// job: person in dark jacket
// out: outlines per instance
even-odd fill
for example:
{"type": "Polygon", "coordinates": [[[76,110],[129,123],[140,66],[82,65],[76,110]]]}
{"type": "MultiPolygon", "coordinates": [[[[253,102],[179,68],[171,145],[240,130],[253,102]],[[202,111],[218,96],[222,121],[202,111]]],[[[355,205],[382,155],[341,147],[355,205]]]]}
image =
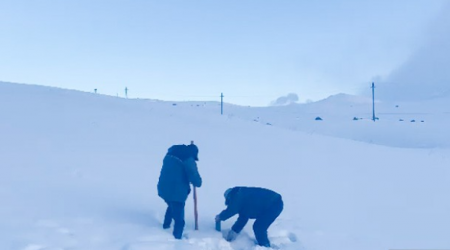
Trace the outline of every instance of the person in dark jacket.
{"type": "Polygon", "coordinates": [[[168,206],[165,215],[163,225],[164,229],[170,228],[172,220],[174,220],[173,236],[177,239],[181,239],[185,224],[184,217],[184,212],[185,202],[191,190],[190,186],[191,182],[195,187],[201,187],[202,183],[202,180],[197,167],[196,161],[198,161],[198,147],[192,143],[189,145],[175,145],[170,148],[164,158],[162,167],[157,187],[159,196],[166,202],[168,206]]]}
{"type": "Polygon", "coordinates": [[[224,221],[237,214],[239,215],[237,220],[230,230],[226,239],[229,241],[233,241],[245,226],[249,219],[256,219],[253,225],[254,233],[259,246],[270,247],[270,242],[267,235],[267,231],[269,227],[281,213],[283,209],[283,203],[281,195],[271,190],[255,187],[235,187],[226,190],[224,194],[225,197],[227,208],[215,217],[216,222],[224,221]]]}

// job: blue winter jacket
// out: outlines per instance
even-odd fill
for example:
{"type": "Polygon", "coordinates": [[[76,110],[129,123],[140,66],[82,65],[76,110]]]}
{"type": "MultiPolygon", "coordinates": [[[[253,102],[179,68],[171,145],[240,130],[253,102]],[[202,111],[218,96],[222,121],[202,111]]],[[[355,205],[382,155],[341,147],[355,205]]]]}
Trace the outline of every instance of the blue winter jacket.
{"type": "Polygon", "coordinates": [[[172,146],[169,150],[164,159],[157,187],[159,196],[167,202],[185,202],[191,190],[190,187],[190,182],[196,187],[200,187],[202,183],[201,177],[198,171],[197,164],[192,156],[177,152],[176,148],[172,146]]]}
{"type": "Polygon", "coordinates": [[[226,198],[226,202],[227,208],[219,214],[221,220],[223,221],[228,219],[237,214],[239,214],[238,219],[232,228],[235,232],[239,233],[243,228],[249,219],[258,219],[271,206],[276,202],[281,202],[282,198],[281,195],[271,190],[255,187],[234,187],[229,193],[226,198]]]}

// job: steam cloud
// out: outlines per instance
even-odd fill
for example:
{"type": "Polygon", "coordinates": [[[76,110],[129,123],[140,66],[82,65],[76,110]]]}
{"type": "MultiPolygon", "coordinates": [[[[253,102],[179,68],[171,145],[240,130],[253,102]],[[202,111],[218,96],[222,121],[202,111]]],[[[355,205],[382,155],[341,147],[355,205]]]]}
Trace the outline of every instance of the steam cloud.
{"type": "Polygon", "coordinates": [[[280,106],[287,105],[298,102],[299,98],[297,94],[293,93],[289,93],[288,95],[277,98],[276,100],[271,103],[271,106],[280,106]]]}
{"type": "Polygon", "coordinates": [[[378,86],[377,92],[380,99],[393,100],[404,100],[406,101],[421,100],[438,97],[450,96],[450,4],[447,4],[438,19],[431,26],[427,34],[427,39],[425,43],[407,62],[391,73],[387,79],[378,86]]]}

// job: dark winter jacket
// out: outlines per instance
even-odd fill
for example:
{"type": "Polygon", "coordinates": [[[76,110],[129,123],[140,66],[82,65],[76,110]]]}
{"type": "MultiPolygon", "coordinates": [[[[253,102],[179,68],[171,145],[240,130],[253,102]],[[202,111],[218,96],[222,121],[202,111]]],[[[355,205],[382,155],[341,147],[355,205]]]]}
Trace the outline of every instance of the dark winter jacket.
{"type": "Polygon", "coordinates": [[[202,183],[201,177],[198,171],[197,165],[194,159],[195,157],[186,150],[187,146],[183,145],[177,145],[170,148],[164,159],[157,187],[159,196],[166,201],[185,202],[190,192],[190,182],[196,187],[200,187],[202,183]]]}
{"type": "Polygon", "coordinates": [[[264,214],[265,211],[276,202],[282,202],[282,198],[281,195],[273,191],[267,189],[254,187],[234,187],[227,195],[225,203],[228,207],[219,214],[220,220],[224,221],[237,214],[239,214],[239,218],[232,228],[235,232],[239,233],[245,225],[249,219],[257,219],[264,214]]]}

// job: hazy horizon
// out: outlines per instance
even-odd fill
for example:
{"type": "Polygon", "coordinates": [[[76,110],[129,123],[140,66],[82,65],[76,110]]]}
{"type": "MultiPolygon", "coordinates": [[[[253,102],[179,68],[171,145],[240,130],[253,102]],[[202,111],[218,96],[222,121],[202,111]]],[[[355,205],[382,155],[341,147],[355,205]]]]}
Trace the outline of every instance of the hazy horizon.
{"type": "MultiPolygon", "coordinates": [[[[129,97],[168,100],[220,100],[220,93],[224,94],[225,102],[253,106],[268,106],[279,98],[295,94],[300,102],[320,100],[337,93],[358,94],[367,92],[372,81],[379,83],[380,98],[396,92],[400,99],[404,93],[388,89],[392,87],[404,88],[397,83],[411,82],[406,75],[414,75],[414,79],[427,78],[438,70],[440,76],[434,78],[442,82],[447,81],[445,52],[448,47],[445,32],[448,0],[428,1],[338,1],[303,2],[277,1],[215,2],[199,1],[194,4],[177,0],[161,2],[157,1],[96,1],[58,2],[45,0],[36,2],[3,1],[0,5],[0,55],[4,62],[0,68],[0,81],[42,85],[92,92],[122,97],[127,87],[129,97]],[[439,54],[443,58],[439,67],[421,67],[424,60],[428,66],[439,54]]],[[[418,87],[413,93],[426,93],[418,87]]],[[[446,83],[438,88],[445,89],[446,83]]],[[[417,87],[423,81],[417,80],[417,87]]]]}

